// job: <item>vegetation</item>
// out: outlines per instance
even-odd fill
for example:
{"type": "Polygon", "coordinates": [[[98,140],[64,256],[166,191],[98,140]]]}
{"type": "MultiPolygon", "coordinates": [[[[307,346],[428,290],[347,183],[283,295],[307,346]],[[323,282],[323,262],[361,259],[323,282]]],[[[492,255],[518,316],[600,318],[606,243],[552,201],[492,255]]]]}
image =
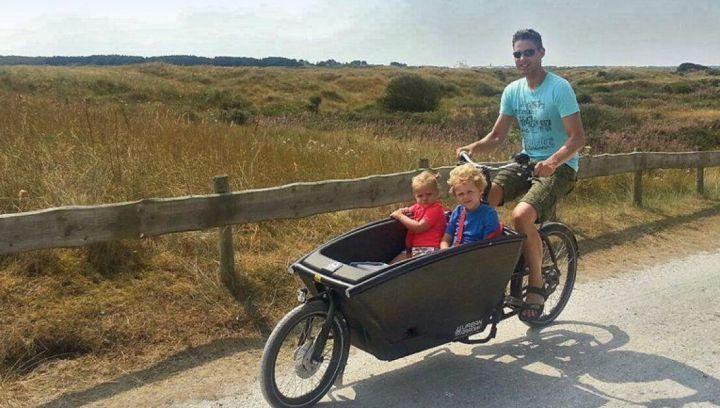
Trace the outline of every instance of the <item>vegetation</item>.
{"type": "MultiPolygon", "coordinates": [[[[500,90],[518,75],[512,70],[466,70],[389,67],[322,69],[183,67],[155,63],[120,67],[0,67],[0,162],[5,176],[0,180],[0,211],[8,213],[68,205],[109,203],[146,198],[210,193],[213,175],[230,174],[233,190],[274,186],[293,182],[356,177],[413,169],[421,156],[435,165],[450,165],[454,148],[487,132],[497,116],[500,90]],[[433,111],[380,110],[375,102],[385,96],[390,85],[410,75],[442,95],[433,111]]],[[[236,226],[236,268],[243,273],[243,297],[235,302],[217,282],[216,231],[176,234],[150,239],[100,244],[78,249],[48,250],[0,257],[0,394],[9,401],[46,402],[58,395],[47,390],[79,389],[155,363],[179,351],[227,338],[259,339],[293,303],[295,282],[285,269],[298,256],[343,231],[388,214],[390,207],[236,226]],[[68,371],[79,374],[71,385],[57,385],[68,371]]],[[[683,73],[654,69],[565,69],[557,71],[572,82],[579,96],[590,153],[645,151],[676,151],[719,148],[720,133],[720,78],[704,71],[683,73]]],[[[646,211],[628,206],[631,175],[582,181],[561,208],[561,217],[577,231],[582,244],[627,229],[655,228],[670,216],[716,207],[720,174],[706,171],[707,199],[694,196],[694,171],[656,171],[646,178],[646,211]]],[[[502,160],[520,147],[516,130],[493,159],[502,160]]]]}
{"type": "Polygon", "coordinates": [[[423,78],[417,75],[406,75],[394,78],[388,83],[385,94],[381,101],[384,107],[390,111],[419,112],[425,112],[434,111],[438,106],[442,95],[440,87],[434,83],[423,78]]]}

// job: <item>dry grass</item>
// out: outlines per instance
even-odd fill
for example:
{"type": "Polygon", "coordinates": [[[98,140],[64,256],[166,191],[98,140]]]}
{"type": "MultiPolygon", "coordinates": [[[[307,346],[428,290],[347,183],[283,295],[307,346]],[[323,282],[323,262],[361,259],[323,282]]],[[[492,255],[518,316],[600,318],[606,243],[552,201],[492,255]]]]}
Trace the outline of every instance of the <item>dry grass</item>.
{"type": "MultiPolygon", "coordinates": [[[[0,181],[0,211],[6,213],[66,205],[107,203],[151,197],[166,197],[210,193],[213,175],[229,173],[234,190],[280,185],[292,182],[354,177],[408,170],[423,156],[435,164],[450,164],[455,146],[475,139],[492,124],[497,111],[497,96],[482,96],[480,83],[501,89],[516,74],[498,70],[412,69],[456,91],[444,100],[438,113],[399,116],[380,112],[372,106],[390,78],[407,72],[396,68],[335,70],[237,69],[148,65],[118,68],[0,68],[0,164],[5,176],[0,181]],[[251,123],[241,126],[218,122],[214,113],[231,105],[253,112],[251,123]],[[321,115],[305,112],[308,97],[322,94],[321,115]]],[[[295,258],[343,231],[389,214],[390,207],[237,226],[235,232],[237,269],[243,272],[244,299],[236,303],[217,282],[217,239],[214,231],[175,234],[147,240],[110,243],[70,250],[50,250],[0,257],[0,393],[8,404],[38,403],[158,363],[186,349],[229,338],[257,340],[290,307],[297,284],[285,269],[295,258]]],[[[573,194],[562,203],[560,217],[577,231],[583,248],[597,249],[650,233],[718,207],[720,176],[717,170],[706,171],[707,197],[695,196],[693,171],[658,171],[645,178],[645,209],[630,206],[632,177],[621,176],[581,181],[573,194]]],[[[589,128],[593,152],[630,150],[639,145],[682,151],[698,129],[712,129],[703,135],[711,142],[720,107],[700,93],[705,105],[685,108],[685,93],[668,99],[661,108],[644,105],[638,93],[644,88],[678,82],[671,72],[645,70],[570,70],[562,72],[579,87],[608,86],[609,92],[594,92],[592,104],[600,107],[598,124],[629,120],[617,129],[589,128]],[[634,119],[624,109],[602,103],[601,93],[634,101],[634,119]]],[[[493,159],[503,158],[518,147],[516,135],[493,159]]],[[[715,79],[698,75],[680,78],[693,84],[715,79]]]]}

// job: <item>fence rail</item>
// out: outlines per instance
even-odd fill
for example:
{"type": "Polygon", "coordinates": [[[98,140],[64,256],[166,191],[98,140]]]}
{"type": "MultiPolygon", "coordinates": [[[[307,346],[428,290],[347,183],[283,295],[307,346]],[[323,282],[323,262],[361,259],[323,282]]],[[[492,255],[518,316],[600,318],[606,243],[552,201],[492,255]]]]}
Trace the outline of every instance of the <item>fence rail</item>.
{"type": "MultiPolygon", "coordinates": [[[[77,247],[105,241],[146,237],[170,233],[199,230],[228,225],[286,218],[299,218],[321,213],[358,208],[375,207],[413,199],[408,186],[416,171],[351,179],[297,183],[276,187],[235,192],[160,199],[147,199],[131,202],[91,206],[71,206],[21,213],[0,215],[0,255],[37,249],[61,247],[77,247]]],[[[702,191],[702,168],[720,166],[720,150],[711,152],[657,153],[642,152],[584,157],[580,160],[579,178],[588,178],[626,173],[636,173],[636,186],[642,171],[653,169],[698,169],[697,186],[702,191]]],[[[446,177],[451,167],[440,167],[439,171],[446,177]]]]}

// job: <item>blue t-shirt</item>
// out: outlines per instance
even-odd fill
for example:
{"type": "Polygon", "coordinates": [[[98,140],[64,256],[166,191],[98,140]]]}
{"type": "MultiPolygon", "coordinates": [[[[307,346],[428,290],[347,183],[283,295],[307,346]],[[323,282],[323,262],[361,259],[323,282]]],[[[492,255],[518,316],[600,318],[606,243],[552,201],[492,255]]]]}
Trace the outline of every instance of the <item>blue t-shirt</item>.
{"type": "MultiPolygon", "coordinates": [[[[511,83],[504,89],[501,99],[500,113],[507,116],[511,116],[516,118],[521,129],[523,144],[523,152],[528,154],[532,161],[538,161],[545,160],[560,149],[565,143],[568,137],[562,122],[562,118],[578,112],[579,108],[574,91],[568,81],[552,73],[548,72],[542,83],[534,90],[529,89],[526,78],[519,79],[511,83]]],[[[565,163],[577,171],[578,167],[579,157],[577,153],[565,163]]]]}
{"type": "MultiPolygon", "coordinates": [[[[464,244],[485,239],[490,234],[497,231],[500,227],[499,219],[495,209],[483,203],[475,211],[467,211],[464,225],[463,234],[460,244],[464,244]]],[[[463,207],[462,205],[458,205],[454,209],[451,215],[445,232],[453,237],[451,244],[455,242],[457,229],[459,220],[463,207]]]]}

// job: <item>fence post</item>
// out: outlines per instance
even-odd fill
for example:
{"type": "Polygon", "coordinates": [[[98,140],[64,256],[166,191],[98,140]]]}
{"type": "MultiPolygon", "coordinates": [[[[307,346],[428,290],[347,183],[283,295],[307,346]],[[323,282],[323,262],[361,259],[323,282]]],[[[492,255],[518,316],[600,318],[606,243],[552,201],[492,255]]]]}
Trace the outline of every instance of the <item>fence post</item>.
{"type": "MultiPolygon", "coordinates": [[[[637,207],[642,207],[642,177],[643,173],[642,169],[644,161],[641,156],[636,156],[635,161],[636,163],[640,162],[640,169],[635,171],[634,176],[633,199],[633,205],[637,207]],[[640,157],[640,159],[637,158],[640,157]]],[[[634,149],[634,153],[640,153],[638,148],[634,149]]]]}
{"type": "Polygon", "coordinates": [[[422,158],[418,160],[418,169],[429,169],[430,165],[429,164],[429,159],[425,158],[422,158]]]}
{"type": "Polygon", "coordinates": [[[701,195],[704,195],[704,168],[700,167],[697,168],[696,179],[696,185],[697,193],[701,195]]]}
{"type": "MultiPolygon", "coordinates": [[[[239,297],[240,293],[238,281],[234,268],[234,248],[231,225],[219,227],[219,236],[220,268],[219,270],[220,280],[223,284],[235,298],[239,297]]],[[[213,177],[214,187],[214,192],[218,194],[224,194],[230,192],[229,183],[229,179],[227,175],[221,175],[213,177]]]]}
{"type": "MultiPolygon", "coordinates": [[[[699,166],[697,167],[696,178],[696,189],[698,194],[700,195],[704,195],[704,168],[699,166]]],[[[695,151],[698,152],[699,150],[699,146],[695,146],[695,151]]]]}

